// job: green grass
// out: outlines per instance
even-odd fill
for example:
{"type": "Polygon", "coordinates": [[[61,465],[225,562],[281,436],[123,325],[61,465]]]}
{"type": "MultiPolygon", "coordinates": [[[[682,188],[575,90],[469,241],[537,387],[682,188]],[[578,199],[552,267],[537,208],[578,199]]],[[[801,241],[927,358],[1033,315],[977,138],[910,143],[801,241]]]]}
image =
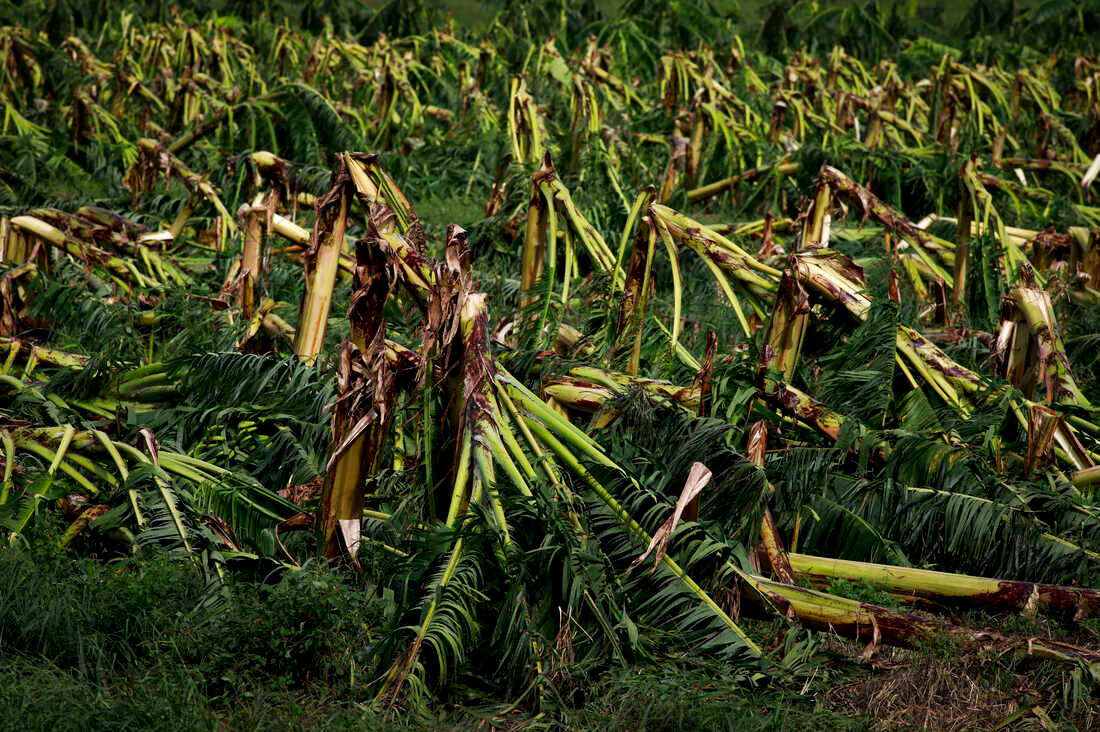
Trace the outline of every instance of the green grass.
{"type": "MultiPolygon", "coordinates": [[[[203,595],[190,566],[167,559],[142,557],[105,564],[42,550],[1,549],[0,558],[0,730],[279,729],[379,729],[384,721],[367,709],[367,684],[378,670],[362,666],[365,651],[387,628],[385,600],[373,598],[370,586],[319,565],[263,581],[244,581],[233,584],[228,608],[215,616],[195,606],[203,595]]],[[[857,723],[819,708],[814,698],[784,687],[762,688],[740,666],[714,663],[687,667],[643,665],[606,678],[585,679],[569,698],[547,700],[550,713],[536,716],[503,700],[478,696],[467,684],[449,708],[397,716],[384,722],[392,728],[464,728],[480,719],[506,719],[519,726],[539,726],[550,718],[571,729],[646,730],[699,729],[744,730],[853,728],[857,723]]]]}
{"type": "Polygon", "coordinates": [[[814,731],[866,729],[867,720],[843,716],[823,708],[819,699],[789,690],[755,690],[728,680],[733,670],[714,665],[700,669],[685,670],[674,667],[653,668],[621,673],[601,685],[599,695],[569,717],[569,723],[576,729],[593,729],[621,731],[642,730],[653,732],[697,729],[733,731],[796,730],[814,731]]]}
{"type": "Polygon", "coordinates": [[[203,594],[192,567],[168,559],[140,557],[110,564],[6,548],[0,554],[0,729],[203,729],[216,727],[276,729],[348,715],[360,716],[356,694],[367,677],[358,664],[358,653],[379,637],[384,603],[344,574],[318,566],[272,578],[271,582],[241,581],[232,587],[228,610],[214,615],[197,605],[203,594]]]}
{"type": "MultiPolygon", "coordinates": [[[[196,607],[203,594],[189,566],[163,558],[140,557],[106,564],[40,549],[33,552],[0,548],[0,730],[96,730],[469,729],[485,722],[513,729],[637,730],[856,730],[871,725],[859,707],[914,684],[934,684],[944,699],[967,692],[984,707],[975,714],[994,714],[1021,693],[1069,727],[1088,723],[1093,697],[1087,679],[1059,664],[1027,665],[966,650],[951,642],[937,642],[912,651],[882,650],[882,672],[852,661],[860,649],[823,635],[827,648],[812,650],[803,667],[764,676],[740,664],[696,659],[634,666],[590,679],[583,670],[544,698],[542,714],[479,691],[478,679],[461,679],[448,705],[402,711],[385,718],[369,708],[368,682],[380,671],[363,665],[370,646],[388,630],[386,598],[375,598],[369,584],[322,566],[234,583],[227,609],[215,615],[196,607]]],[[[1050,620],[998,618],[972,612],[967,619],[972,626],[995,625],[1041,635],[1049,631],[1050,620]]],[[[883,711],[905,720],[928,712],[900,703],[883,711]]],[[[859,599],[882,599],[863,585],[832,588],[859,599]]],[[[774,634],[774,625],[743,621],[748,630],[763,639],[774,634]]],[[[1081,634],[1095,633],[1095,623],[1081,626],[1081,634]]]]}

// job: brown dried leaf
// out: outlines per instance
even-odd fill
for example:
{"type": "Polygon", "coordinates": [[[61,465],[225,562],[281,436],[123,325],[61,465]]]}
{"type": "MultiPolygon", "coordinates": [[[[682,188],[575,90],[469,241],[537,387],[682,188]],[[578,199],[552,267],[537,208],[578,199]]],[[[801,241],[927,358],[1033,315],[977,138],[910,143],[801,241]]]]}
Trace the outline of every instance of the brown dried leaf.
{"type": "Polygon", "coordinates": [[[712,473],[706,466],[699,462],[694,462],[691,468],[672,515],[654,534],[645,552],[632,563],[630,569],[637,567],[655,550],[653,570],[654,572],[667,552],[668,544],[688,504],[695,499],[709,482],[712,477],[712,473]]]}

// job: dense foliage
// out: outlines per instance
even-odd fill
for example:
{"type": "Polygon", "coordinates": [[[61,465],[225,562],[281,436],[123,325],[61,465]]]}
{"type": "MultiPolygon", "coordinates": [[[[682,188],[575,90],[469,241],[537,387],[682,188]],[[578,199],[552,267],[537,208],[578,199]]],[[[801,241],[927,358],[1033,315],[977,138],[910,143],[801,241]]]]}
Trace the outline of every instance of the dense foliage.
{"type": "MultiPolygon", "coordinates": [[[[997,658],[1059,700],[1016,704],[1002,717],[1094,723],[1100,671],[1095,632],[1100,580],[1100,357],[1100,216],[1095,180],[1100,169],[1100,9],[1092,2],[979,3],[964,14],[924,5],[799,3],[725,9],[718,2],[526,3],[465,27],[432,4],[152,3],[129,7],[37,0],[0,8],[0,399],[0,689],[69,685],[75,698],[122,669],[189,727],[250,723],[234,696],[275,694],[280,727],[305,693],[338,723],[378,724],[395,709],[432,716],[446,700],[507,699],[509,712],[594,726],[643,726],[615,703],[622,689],[684,684],[671,703],[645,712],[670,724],[718,725],[727,694],[817,692],[836,670],[837,637],[862,659],[947,641],[997,658]],[[1051,616],[1047,639],[1013,624],[1018,614],[1051,616]],[[940,609],[976,606],[992,635],[940,609]],[[724,678],[718,691],[696,686],[707,675],[724,678]]],[[[24,713],[49,725],[54,710],[25,704],[24,713]]],[[[124,724],[159,726],[140,706],[124,724]]]]}

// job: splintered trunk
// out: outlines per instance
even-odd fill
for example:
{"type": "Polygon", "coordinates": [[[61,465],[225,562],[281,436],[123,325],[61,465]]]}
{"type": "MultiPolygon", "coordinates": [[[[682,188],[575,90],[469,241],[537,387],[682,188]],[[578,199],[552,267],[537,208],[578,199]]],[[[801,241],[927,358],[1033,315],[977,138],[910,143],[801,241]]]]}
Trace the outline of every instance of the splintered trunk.
{"type": "Polygon", "coordinates": [[[333,176],[334,180],[329,192],[317,202],[317,214],[309,251],[304,254],[306,269],[306,288],[301,306],[295,346],[295,352],[302,361],[312,364],[322,350],[347,222],[349,203],[351,192],[348,187],[346,169],[342,164],[333,176]]]}
{"type": "Polygon", "coordinates": [[[647,301],[649,293],[653,259],[657,234],[652,218],[644,215],[639,226],[630,258],[626,289],[619,315],[621,324],[628,319],[633,336],[632,348],[627,372],[632,376],[638,375],[647,301]]]}
{"type": "MultiPolygon", "coordinates": [[[[561,297],[562,306],[567,307],[571,280],[579,274],[575,243],[580,243],[595,269],[613,274],[615,285],[621,286],[624,278],[619,268],[619,264],[606,242],[593,225],[584,217],[575,204],[569,191],[557,176],[553,161],[548,151],[543,155],[541,167],[532,176],[532,190],[528,208],[525,239],[522,252],[521,290],[527,294],[542,275],[545,259],[547,290],[553,290],[557,279],[557,241],[559,233],[563,236],[564,248],[561,297]]],[[[545,325],[550,299],[546,298],[540,325],[545,325]]],[[[522,299],[525,305],[534,302],[534,298],[526,297],[522,299]]]]}
{"type": "Polygon", "coordinates": [[[671,150],[669,159],[658,192],[657,200],[663,203],[668,201],[679,185],[681,173],[686,165],[690,140],[683,136],[679,121],[676,121],[674,131],[669,141],[671,150]]]}
{"type": "MultiPolygon", "coordinates": [[[[958,219],[954,265],[954,282],[953,295],[956,308],[963,306],[966,301],[966,283],[968,275],[968,266],[970,254],[970,242],[972,238],[971,227],[973,220],[973,206],[970,201],[969,190],[962,178],[963,172],[961,170],[959,184],[959,202],[957,208],[957,219],[958,219]]],[[[973,165],[971,160],[967,165],[973,165]]]]}
{"type": "Polygon", "coordinates": [[[766,380],[765,385],[761,390],[761,395],[767,403],[801,422],[811,425],[825,435],[834,440],[838,439],[845,417],[796,388],[786,383],[766,380]]]}
{"type": "Polygon", "coordinates": [[[368,238],[357,243],[354,290],[348,315],[351,322],[352,340],[341,345],[338,375],[340,393],[333,410],[331,446],[321,500],[320,543],[326,557],[336,557],[346,552],[354,556],[358,545],[366,479],[377,471],[385,435],[391,421],[396,398],[395,369],[389,358],[385,337],[384,307],[392,286],[385,257],[377,238],[368,238]]]}
{"type": "Polygon", "coordinates": [[[954,279],[937,261],[932,255],[939,255],[944,258],[953,253],[954,244],[924,232],[903,216],[892,209],[871,192],[840,171],[830,166],[824,166],[821,172],[820,180],[827,183],[835,195],[843,194],[860,208],[865,218],[873,217],[904,241],[912,248],[922,265],[935,276],[952,283],[954,279]]]}
{"type": "Polygon", "coordinates": [[[686,153],[686,161],[684,179],[684,186],[693,187],[696,182],[702,155],[703,141],[705,129],[705,121],[703,111],[700,107],[696,106],[691,115],[691,132],[686,153]]]}
{"type": "Polygon", "coordinates": [[[717,353],[717,344],[718,340],[716,331],[710,329],[707,334],[703,361],[693,381],[692,388],[698,390],[699,398],[698,417],[710,417],[712,406],[712,385],[715,360],[717,353]]]}
{"type": "Polygon", "coordinates": [[[1077,385],[1072,373],[1054,314],[1050,296],[1035,284],[1029,267],[1025,265],[1021,273],[1021,285],[1012,291],[1011,298],[1023,321],[1034,337],[1038,360],[1036,364],[1036,382],[1045,388],[1046,400],[1051,403],[1066,403],[1089,407],[1089,402],[1077,385]]]}
{"type": "Polygon", "coordinates": [[[521,75],[512,79],[507,119],[513,159],[517,163],[537,163],[543,156],[544,149],[542,123],[533,98],[527,91],[525,78],[521,75]]]}
{"type": "Polygon", "coordinates": [[[692,413],[698,412],[700,404],[700,389],[696,384],[688,387],[679,386],[667,381],[645,378],[607,371],[598,368],[584,366],[571,369],[568,376],[557,376],[547,380],[544,385],[544,391],[569,408],[584,412],[593,412],[615,393],[628,391],[633,389],[642,390],[658,400],[666,399],[692,413]]]}
{"type": "Polygon", "coordinates": [[[27,249],[24,237],[18,230],[13,227],[9,218],[3,216],[0,220],[0,262],[10,263],[16,265],[21,265],[26,261],[27,249]]]}
{"type": "Polygon", "coordinates": [[[801,349],[810,311],[808,294],[788,269],[781,277],[766,335],[764,348],[761,360],[761,370],[766,371],[770,369],[781,372],[785,381],[792,380],[801,349]]]}
{"type": "MultiPolygon", "coordinates": [[[[741,573],[741,579],[756,593],[747,595],[748,601],[762,601],[766,614],[776,611],[794,618],[803,626],[836,634],[865,644],[864,657],[868,657],[881,645],[900,647],[914,647],[938,637],[951,637],[964,644],[987,644],[992,640],[1025,655],[1075,664],[1083,663],[1094,669],[1100,662],[1100,653],[1056,641],[1042,641],[1037,639],[1013,640],[989,631],[981,631],[908,613],[741,573]]],[[[792,554],[790,558],[793,566],[800,566],[800,555],[792,554]]]]}
{"type": "Polygon", "coordinates": [[[379,164],[377,154],[350,153],[343,154],[343,161],[361,204],[383,204],[391,211],[396,230],[406,238],[411,246],[417,251],[423,251],[425,240],[424,232],[417,216],[402,191],[379,164]]]}
{"type": "Polygon", "coordinates": [[[138,157],[125,175],[124,183],[133,193],[137,194],[153,189],[162,175],[167,180],[174,178],[180,181],[188,191],[189,196],[172,226],[174,236],[179,233],[190,217],[197,199],[202,198],[209,202],[219,214],[223,233],[235,233],[236,224],[214,188],[206,178],[188,168],[175,154],[153,139],[142,138],[136,141],[138,157]]]}
{"type": "Polygon", "coordinates": [[[169,226],[169,231],[174,239],[178,240],[184,228],[194,213],[195,205],[195,195],[189,195],[181,205],[173,221],[169,226]]]}
{"type": "Polygon", "coordinates": [[[1083,282],[1084,286],[1095,290],[1100,288],[1100,229],[1094,229],[1090,230],[1083,227],[1070,227],[1069,233],[1071,247],[1069,265],[1070,276],[1083,282]]]}
{"type": "Polygon", "coordinates": [[[526,226],[526,235],[522,252],[521,289],[524,293],[529,292],[543,272],[543,262],[549,250],[549,265],[552,278],[556,261],[557,215],[553,206],[547,200],[542,191],[542,182],[555,174],[552,162],[546,157],[543,162],[543,167],[532,176],[531,198],[529,202],[526,226]]]}
{"type": "Polygon", "coordinates": [[[802,234],[801,245],[803,249],[828,246],[830,222],[830,210],[832,203],[832,195],[830,185],[826,179],[821,178],[818,182],[814,201],[809,211],[802,234]]]}
{"type": "Polygon", "coordinates": [[[249,206],[241,212],[243,239],[241,265],[241,280],[238,295],[238,302],[244,318],[251,319],[256,312],[258,287],[262,264],[262,245],[268,210],[265,206],[249,206]]]}
{"type": "MultiPolygon", "coordinates": [[[[0,220],[0,262],[15,265],[0,278],[0,336],[15,336],[22,330],[21,321],[24,309],[25,283],[36,274],[37,266],[34,260],[37,255],[28,238],[7,219],[0,220]]],[[[5,373],[7,366],[0,366],[0,373],[5,373]]]]}
{"type": "Polygon", "coordinates": [[[766,610],[795,618],[805,627],[828,632],[866,644],[872,649],[880,645],[911,647],[930,640],[954,627],[910,613],[898,611],[751,575],[747,582],[767,605],[766,610]]]}
{"type": "MultiPolygon", "coordinates": [[[[501,412],[494,390],[496,374],[489,351],[486,298],[485,293],[469,293],[461,304],[459,315],[462,353],[461,396],[462,449],[454,473],[460,477],[467,473],[473,478],[465,492],[457,491],[453,494],[447,520],[448,525],[452,525],[466,511],[472,495],[485,492],[492,512],[493,522],[505,543],[510,543],[509,529],[496,484],[494,465],[494,448],[503,449],[499,428],[501,412]]],[[[456,486],[466,481],[455,480],[456,486]]],[[[515,471],[514,462],[509,465],[515,471]]]]}
{"type": "Polygon", "coordinates": [[[79,240],[67,234],[53,225],[34,216],[24,215],[13,217],[9,223],[23,235],[24,246],[33,251],[32,240],[40,240],[91,266],[99,266],[126,289],[131,283],[140,287],[155,286],[160,284],[141,274],[131,262],[115,256],[97,246],[91,241],[79,240]]]}
{"type": "MultiPolygon", "coordinates": [[[[794,574],[781,538],[769,507],[765,504],[761,527],[761,542],[773,571],[778,580],[787,584],[796,584],[794,574]]],[[[767,421],[761,420],[751,426],[746,451],[747,457],[757,466],[763,468],[766,460],[767,421]]],[[[775,493],[774,487],[768,483],[769,493],[775,493]]]]}
{"type": "Polygon", "coordinates": [[[989,612],[1037,612],[1075,620],[1100,616],[1100,590],[970,576],[936,571],[827,558],[791,553],[788,558],[796,576],[815,585],[826,585],[830,580],[839,579],[866,583],[877,589],[903,596],[926,599],[946,604],[978,607],[989,612]]]}

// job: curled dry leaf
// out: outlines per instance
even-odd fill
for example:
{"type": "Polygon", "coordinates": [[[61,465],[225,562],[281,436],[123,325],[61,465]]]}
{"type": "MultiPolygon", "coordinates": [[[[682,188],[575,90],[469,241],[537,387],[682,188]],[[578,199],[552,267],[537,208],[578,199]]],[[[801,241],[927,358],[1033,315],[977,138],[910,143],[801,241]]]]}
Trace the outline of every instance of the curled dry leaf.
{"type": "Polygon", "coordinates": [[[698,497],[702,490],[710,481],[712,477],[712,473],[706,466],[699,462],[693,462],[672,516],[654,533],[646,551],[631,564],[631,569],[638,567],[655,549],[653,570],[654,572],[667,552],[668,544],[688,504],[698,497]]]}

